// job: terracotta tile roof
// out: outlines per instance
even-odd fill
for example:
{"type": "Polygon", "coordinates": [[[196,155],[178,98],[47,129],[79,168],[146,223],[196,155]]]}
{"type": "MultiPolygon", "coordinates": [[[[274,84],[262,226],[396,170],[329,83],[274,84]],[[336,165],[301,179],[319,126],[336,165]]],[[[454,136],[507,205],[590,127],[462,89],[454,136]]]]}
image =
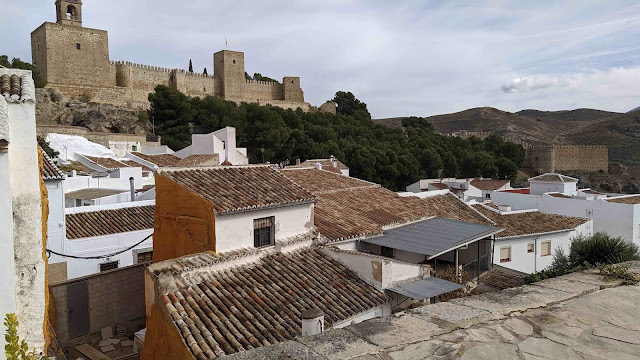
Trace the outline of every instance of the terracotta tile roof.
{"type": "Polygon", "coordinates": [[[310,168],[303,169],[285,169],[281,172],[287,177],[302,187],[310,191],[315,193],[364,187],[379,187],[380,185],[355,178],[343,176],[332,172],[310,168]]]}
{"type": "Polygon", "coordinates": [[[105,210],[68,214],[65,216],[66,222],[66,235],[67,239],[74,239],[105,235],[149,229],[153,229],[154,225],[154,215],[155,205],[146,206],[128,207],[120,209],[105,210]]]}
{"type": "Polygon", "coordinates": [[[180,167],[196,167],[211,166],[215,166],[219,165],[219,154],[199,154],[197,155],[191,155],[177,162],[175,166],[180,167]]]}
{"type": "Polygon", "coordinates": [[[92,162],[98,165],[108,169],[113,169],[129,167],[130,166],[126,164],[115,159],[107,157],[96,157],[94,156],[82,155],[86,158],[92,162]]]}
{"type": "Polygon", "coordinates": [[[65,193],[65,197],[68,198],[86,200],[91,200],[113,195],[118,194],[125,193],[129,190],[117,189],[91,188],[85,188],[83,189],[77,190],[65,193]]]}
{"type": "Polygon", "coordinates": [[[580,192],[588,194],[599,195],[604,195],[603,193],[590,189],[581,189],[580,192]]]}
{"type": "Polygon", "coordinates": [[[550,181],[571,182],[578,182],[578,179],[555,173],[547,173],[528,179],[530,181],[550,181]]]}
{"type": "Polygon", "coordinates": [[[530,194],[530,189],[528,188],[522,188],[520,189],[516,189],[504,190],[501,192],[511,193],[528,194],[530,194]]]}
{"type": "Polygon", "coordinates": [[[43,180],[61,180],[65,177],[61,170],[57,167],[49,157],[42,149],[41,147],[38,147],[39,151],[43,154],[43,180]]]}
{"type": "Polygon", "coordinates": [[[316,249],[286,254],[278,253],[264,257],[252,265],[202,274],[203,281],[194,286],[186,286],[162,296],[168,314],[180,331],[186,345],[197,359],[213,359],[225,355],[290,340],[301,334],[301,312],[313,307],[319,307],[324,313],[326,326],[330,327],[335,323],[388,302],[386,295],[366,283],[346,267],[316,249]]]}
{"type": "Polygon", "coordinates": [[[183,169],[177,170],[165,169],[159,172],[163,176],[210,201],[217,212],[222,214],[235,211],[273,207],[289,204],[314,202],[315,198],[312,194],[296,184],[270,166],[234,166],[232,167],[218,167],[198,169],[183,169]]]}
{"type": "Polygon", "coordinates": [[[589,219],[550,214],[535,211],[508,213],[499,213],[487,208],[480,204],[475,204],[473,207],[488,218],[495,222],[498,226],[504,228],[505,230],[497,234],[495,238],[505,238],[518,236],[539,234],[567,230],[571,230],[589,221],[589,219]]]}
{"type": "Polygon", "coordinates": [[[24,102],[28,100],[35,101],[35,85],[32,76],[31,71],[14,69],[0,68],[0,96],[3,96],[7,102],[24,102]]]}
{"type": "Polygon", "coordinates": [[[470,185],[471,185],[481,190],[496,190],[510,183],[508,180],[483,179],[476,178],[470,181],[470,185]]]}
{"type": "Polygon", "coordinates": [[[132,152],[131,154],[141,159],[145,160],[154,164],[159,167],[165,167],[176,166],[181,159],[175,155],[169,154],[157,154],[149,155],[138,152],[132,152]]]}
{"type": "Polygon", "coordinates": [[[436,188],[442,190],[451,190],[451,189],[447,184],[436,182],[431,183],[429,184],[436,188]]]}
{"type": "Polygon", "coordinates": [[[130,167],[141,167],[143,172],[154,172],[154,170],[150,168],[136,162],[130,159],[123,159],[119,161],[125,164],[130,167]]]}
{"type": "Polygon", "coordinates": [[[548,193],[549,196],[560,198],[573,198],[570,196],[568,196],[564,194],[560,193],[548,193]]]}
{"type": "Polygon", "coordinates": [[[76,172],[81,173],[91,174],[93,173],[97,173],[99,172],[92,169],[91,169],[78,161],[69,161],[68,164],[59,165],[61,166],[59,167],[65,171],[69,171],[76,170],[76,172]]]}
{"type": "Polygon", "coordinates": [[[525,278],[527,274],[498,265],[492,264],[492,269],[480,275],[480,282],[495,289],[503,290],[509,288],[517,287],[525,284],[525,278]]]}
{"type": "Polygon", "coordinates": [[[640,195],[636,195],[632,196],[624,196],[606,199],[606,201],[614,203],[627,204],[640,204],[640,195]]]}
{"type": "Polygon", "coordinates": [[[234,165],[227,160],[226,160],[222,163],[221,164],[221,165],[226,166],[230,166],[234,165]]]}
{"type": "MultiPolygon", "coordinates": [[[[319,163],[322,165],[322,169],[329,168],[333,168],[332,163],[330,159],[310,159],[301,163],[300,166],[307,167],[315,167],[316,164],[319,163]]],[[[336,168],[340,170],[348,170],[349,168],[343,163],[336,159],[335,161],[336,163],[336,168]]]]}
{"type": "Polygon", "coordinates": [[[433,196],[426,198],[422,200],[426,205],[431,213],[440,218],[455,220],[486,225],[494,225],[494,223],[485,217],[475,209],[464,202],[454,195],[450,193],[448,194],[433,196]]]}

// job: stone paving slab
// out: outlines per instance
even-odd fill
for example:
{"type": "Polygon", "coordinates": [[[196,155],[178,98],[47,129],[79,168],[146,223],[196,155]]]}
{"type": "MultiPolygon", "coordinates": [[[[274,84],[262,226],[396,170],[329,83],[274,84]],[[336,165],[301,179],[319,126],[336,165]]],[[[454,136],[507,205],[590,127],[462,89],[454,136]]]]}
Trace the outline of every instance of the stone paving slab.
{"type": "Polygon", "coordinates": [[[333,329],[317,335],[298,338],[297,340],[318,354],[322,355],[329,359],[334,359],[338,360],[345,359],[374,352],[379,348],[375,345],[358,336],[352,332],[344,329],[333,329]]]}
{"type": "Polygon", "coordinates": [[[603,277],[598,275],[593,272],[576,272],[572,273],[562,276],[562,279],[586,283],[599,286],[600,289],[617,287],[621,285],[621,281],[606,281],[601,278],[603,277]]]}
{"type": "Polygon", "coordinates": [[[407,311],[414,316],[438,323],[443,327],[447,327],[447,324],[463,328],[468,327],[482,321],[484,321],[494,317],[495,315],[487,311],[473,308],[468,306],[461,305],[450,302],[444,302],[420,307],[407,311]]]}
{"type": "Polygon", "coordinates": [[[413,342],[430,339],[432,336],[443,333],[443,329],[436,324],[428,321],[405,313],[405,314],[398,316],[393,315],[388,318],[378,318],[357,324],[348,327],[348,330],[376,345],[386,347],[396,344],[400,338],[407,342],[413,342]]]}
{"type": "Polygon", "coordinates": [[[490,312],[494,314],[506,315],[515,312],[520,312],[549,305],[555,303],[568,300],[575,297],[572,293],[544,287],[538,286],[525,285],[520,287],[503,290],[499,292],[488,293],[475,296],[455,299],[450,301],[452,303],[466,306],[490,312]]]}
{"type": "Polygon", "coordinates": [[[599,290],[600,286],[595,284],[579,281],[575,281],[563,278],[551,278],[533,284],[531,285],[549,288],[559,290],[571,293],[574,296],[581,296],[599,290]]]}
{"type": "Polygon", "coordinates": [[[254,360],[258,359],[271,360],[294,359],[317,360],[326,360],[328,358],[314,352],[306,346],[298,342],[292,340],[290,341],[282,342],[273,345],[245,351],[228,355],[223,357],[226,360],[254,360]]]}

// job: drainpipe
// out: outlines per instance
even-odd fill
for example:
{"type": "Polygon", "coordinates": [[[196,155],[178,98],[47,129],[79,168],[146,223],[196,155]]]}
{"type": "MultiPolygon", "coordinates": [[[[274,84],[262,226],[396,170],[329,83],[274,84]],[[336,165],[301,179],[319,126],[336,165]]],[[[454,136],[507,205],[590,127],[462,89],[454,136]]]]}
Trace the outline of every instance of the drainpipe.
{"type": "Polygon", "coordinates": [[[134,177],[130,177],[129,179],[130,183],[130,189],[131,201],[135,201],[135,192],[134,177]]]}
{"type": "Polygon", "coordinates": [[[538,247],[537,244],[539,236],[534,239],[534,273],[537,272],[537,251],[538,247]]]}

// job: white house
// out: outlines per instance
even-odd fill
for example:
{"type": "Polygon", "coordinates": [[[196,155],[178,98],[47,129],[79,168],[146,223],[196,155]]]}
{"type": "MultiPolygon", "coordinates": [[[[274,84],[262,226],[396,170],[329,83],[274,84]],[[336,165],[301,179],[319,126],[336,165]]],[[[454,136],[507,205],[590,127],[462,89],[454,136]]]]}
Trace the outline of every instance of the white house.
{"type": "Polygon", "coordinates": [[[593,220],[593,232],[605,232],[613,236],[619,236],[640,245],[640,195],[629,195],[614,197],[610,197],[589,189],[575,189],[576,179],[556,174],[544,174],[551,175],[556,179],[554,184],[552,177],[545,177],[534,190],[535,179],[532,183],[532,188],[492,192],[492,201],[497,205],[509,205],[513,210],[530,209],[537,209],[541,212],[568,216],[585,218],[593,220]],[[549,189],[556,192],[543,192],[549,189]]]}
{"type": "Polygon", "coordinates": [[[47,248],[53,251],[50,255],[49,263],[54,264],[59,263],[60,273],[67,273],[67,279],[57,278],[58,282],[130,265],[151,261],[153,242],[153,233],[155,201],[140,201],[121,204],[79,207],[66,209],[66,235],[62,245],[52,244],[47,248]],[[99,257],[101,258],[84,259],[88,257],[99,257]]]}
{"type": "MultiPolygon", "coordinates": [[[[43,205],[45,198],[40,186],[42,180],[39,167],[39,153],[36,136],[35,103],[35,88],[30,71],[0,68],[0,290],[0,312],[3,316],[8,313],[15,313],[19,322],[18,336],[38,351],[42,351],[45,343],[44,329],[48,326],[44,322],[46,310],[46,271],[47,259],[43,254],[46,234],[43,234],[43,205]]],[[[0,337],[0,346],[5,345],[5,338],[0,337]]]]}
{"type": "Polygon", "coordinates": [[[428,191],[448,190],[455,194],[464,201],[469,201],[473,200],[480,201],[491,198],[491,192],[495,191],[511,189],[510,181],[506,180],[499,180],[480,178],[457,179],[453,178],[444,178],[442,179],[422,179],[406,187],[406,192],[418,193],[428,191]]]}
{"type": "Polygon", "coordinates": [[[496,235],[493,251],[493,263],[525,273],[532,273],[543,270],[551,264],[555,250],[561,248],[567,251],[572,238],[578,235],[591,235],[593,231],[593,223],[590,219],[548,214],[534,210],[502,211],[491,204],[476,204],[472,206],[485,216],[495,222],[497,226],[502,227],[504,231],[496,235]]]}
{"type": "Polygon", "coordinates": [[[300,159],[296,159],[296,165],[290,165],[286,168],[314,168],[339,173],[346,176],[350,176],[350,171],[349,167],[337,159],[335,156],[331,155],[328,159],[309,159],[301,163],[300,164],[300,159]]]}
{"type": "Polygon", "coordinates": [[[182,160],[192,155],[218,154],[219,164],[232,165],[248,165],[247,148],[236,148],[236,129],[233,127],[225,127],[214,132],[206,134],[192,134],[192,144],[174,153],[182,160]]]}
{"type": "MultiPolygon", "coordinates": [[[[546,193],[559,193],[570,196],[577,194],[577,187],[578,179],[555,173],[546,173],[541,175],[534,177],[528,179],[530,186],[530,194],[535,195],[542,195],[546,193]]],[[[499,191],[504,189],[495,189],[499,191]]]]}

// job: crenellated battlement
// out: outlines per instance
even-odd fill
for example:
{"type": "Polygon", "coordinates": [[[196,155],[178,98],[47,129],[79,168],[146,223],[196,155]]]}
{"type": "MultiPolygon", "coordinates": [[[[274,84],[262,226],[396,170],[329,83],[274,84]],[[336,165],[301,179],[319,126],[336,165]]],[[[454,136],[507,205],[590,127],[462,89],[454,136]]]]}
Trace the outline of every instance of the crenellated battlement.
{"type": "Polygon", "coordinates": [[[580,171],[608,171],[608,147],[604,145],[547,145],[545,146],[538,145],[526,147],[525,166],[540,172],[557,172],[577,170],[580,171]]]}
{"type": "Polygon", "coordinates": [[[282,85],[281,83],[277,82],[267,81],[249,80],[246,79],[245,81],[247,84],[266,85],[271,86],[275,86],[282,85]]]}
{"type": "Polygon", "coordinates": [[[127,61],[110,61],[111,65],[118,66],[128,66],[132,68],[136,68],[146,70],[157,71],[166,72],[170,72],[173,70],[172,69],[161,67],[147,65],[134,63],[127,61]]]}

